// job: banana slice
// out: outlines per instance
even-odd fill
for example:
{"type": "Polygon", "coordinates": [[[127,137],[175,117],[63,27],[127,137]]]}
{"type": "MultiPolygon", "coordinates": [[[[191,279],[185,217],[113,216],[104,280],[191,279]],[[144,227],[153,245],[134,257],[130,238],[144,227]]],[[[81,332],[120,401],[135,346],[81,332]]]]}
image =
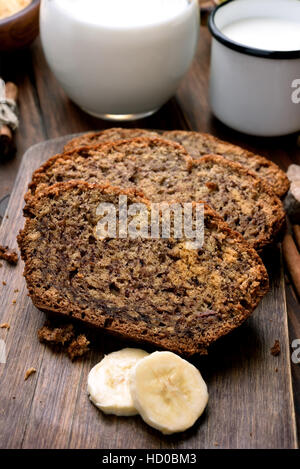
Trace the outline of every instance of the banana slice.
{"type": "Polygon", "coordinates": [[[129,387],[129,381],[130,373],[134,366],[142,359],[149,354],[140,349],[126,348],[125,349],[109,354],[99,363],[93,367],[88,376],[88,391],[91,401],[106,414],[114,414],[120,416],[130,416],[138,413],[133,403],[129,387]]]}
{"type": "Polygon", "coordinates": [[[203,412],[208,402],[208,396],[207,387],[199,371],[190,363],[171,352],[155,352],[143,359],[133,368],[130,378],[130,389],[134,405],[145,422],[165,434],[170,434],[183,431],[187,429],[193,425],[203,412]]]}

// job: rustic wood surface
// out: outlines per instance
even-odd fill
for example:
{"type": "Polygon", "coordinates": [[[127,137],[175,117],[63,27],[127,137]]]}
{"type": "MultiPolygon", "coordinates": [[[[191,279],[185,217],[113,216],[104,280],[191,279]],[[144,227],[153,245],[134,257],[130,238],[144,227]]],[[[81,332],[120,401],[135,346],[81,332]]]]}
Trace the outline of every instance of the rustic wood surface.
{"type": "MultiPolygon", "coordinates": [[[[214,346],[208,358],[202,358],[198,363],[209,386],[211,398],[208,409],[195,427],[183,435],[164,437],[141,422],[139,418],[124,419],[104,416],[91,405],[86,396],[86,380],[89,368],[100,359],[102,351],[117,349],[120,344],[99,336],[99,346],[85,359],[72,364],[64,355],[58,354],[38,342],[36,332],[43,323],[44,315],[35,309],[27,296],[22,274],[22,262],[16,267],[3,266],[0,270],[0,286],[1,304],[0,323],[7,322],[12,326],[9,330],[0,329],[0,339],[6,340],[7,364],[0,366],[0,383],[2,394],[0,405],[0,446],[19,448],[113,448],[213,448],[217,447],[232,448],[288,448],[296,446],[295,425],[295,408],[299,420],[300,394],[299,366],[290,363],[290,344],[294,338],[300,338],[299,303],[291,287],[287,288],[290,335],[288,339],[284,281],[279,249],[268,254],[267,264],[272,277],[272,290],[247,324],[214,346]],[[282,354],[275,358],[269,353],[275,339],[281,340],[282,354]],[[32,366],[38,370],[24,383],[25,371],[32,366]],[[291,364],[294,386],[294,407],[291,380],[291,364]]],[[[38,39],[28,51],[0,57],[0,74],[6,80],[15,81],[20,90],[20,110],[21,126],[16,137],[18,152],[14,159],[0,163],[0,199],[15,188],[8,210],[9,218],[3,221],[0,242],[13,246],[21,222],[22,195],[31,172],[40,162],[60,148],[62,142],[52,142],[48,145],[36,148],[26,155],[16,176],[24,152],[33,144],[67,134],[112,126],[109,122],[100,121],[85,114],[69,101],[48,69],[38,39]]],[[[198,53],[191,70],[174,99],[169,102],[153,117],[129,125],[163,129],[186,128],[211,132],[215,135],[266,155],[285,169],[292,163],[300,163],[300,154],[296,136],[270,140],[247,137],[230,130],[215,120],[209,112],[208,93],[209,53],[210,40],[206,29],[202,27],[198,53]]]]}

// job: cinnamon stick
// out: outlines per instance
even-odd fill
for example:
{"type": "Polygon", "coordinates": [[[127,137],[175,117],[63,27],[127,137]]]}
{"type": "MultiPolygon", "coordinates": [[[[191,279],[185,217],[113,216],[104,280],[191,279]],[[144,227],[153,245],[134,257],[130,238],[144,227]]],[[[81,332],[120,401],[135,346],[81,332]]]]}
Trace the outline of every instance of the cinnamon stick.
{"type": "Polygon", "coordinates": [[[293,225],[293,229],[294,235],[296,242],[297,245],[299,250],[300,250],[300,225],[293,225]]]}
{"type": "Polygon", "coordinates": [[[283,255],[289,272],[295,288],[298,295],[300,298],[300,255],[296,245],[291,234],[287,233],[284,238],[282,246],[283,250],[283,255]]]}
{"type": "MultiPolygon", "coordinates": [[[[5,157],[10,155],[14,149],[13,132],[8,126],[4,125],[0,129],[0,158],[5,157]]],[[[5,86],[6,90],[6,97],[15,101],[17,101],[18,95],[18,89],[15,84],[11,82],[7,82],[5,86]]]]}

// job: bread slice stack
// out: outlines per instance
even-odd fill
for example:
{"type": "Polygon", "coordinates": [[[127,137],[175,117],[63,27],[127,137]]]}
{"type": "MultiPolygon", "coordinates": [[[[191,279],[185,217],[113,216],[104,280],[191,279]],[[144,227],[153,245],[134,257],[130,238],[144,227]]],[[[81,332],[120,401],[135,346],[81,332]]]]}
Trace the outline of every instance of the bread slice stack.
{"type": "Polygon", "coordinates": [[[177,143],[157,138],[142,137],[96,145],[92,147],[82,147],[52,158],[33,174],[27,199],[42,189],[61,181],[82,180],[92,183],[108,184],[125,188],[136,188],[142,191],[146,198],[154,202],[177,200],[187,202],[196,201],[205,201],[220,214],[232,229],[242,234],[252,247],[259,250],[271,243],[279,232],[284,221],[284,214],[282,203],[265,182],[239,164],[215,155],[206,156],[196,160],[190,157],[184,148],[177,143]]]}
{"type": "Polygon", "coordinates": [[[30,295],[35,305],[41,309],[69,316],[121,336],[186,355],[205,352],[210,344],[242,323],[252,312],[268,289],[268,275],[257,252],[274,242],[280,233],[285,217],[280,198],[288,188],[285,175],[277,166],[263,158],[204,134],[181,132],[166,132],[162,135],[141,129],[110,129],[102,132],[87,134],[74,139],[66,145],[64,153],[52,157],[34,173],[26,195],[26,226],[19,236],[19,243],[25,264],[25,275],[30,295]],[[99,239],[95,234],[98,203],[109,200],[116,204],[120,194],[127,195],[130,203],[144,202],[148,208],[153,203],[193,203],[194,210],[199,203],[205,203],[205,221],[204,244],[200,249],[186,249],[186,237],[166,239],[118,238],[99,239]]]}
{"type": "Polygon", "coordinates": [[[159,133],[141,129],[132,129],[114,128],[98,132],[91,132],[80,136],[73,139],[65,145],[64,151],[70,151],[81,146],[88,146],[106,142],[139,137],[153,137],[157,136],[174,141],[181,144],[186,150],[192,158],[197,159],[208,154],[213,154],[218,155],[242,165],[247,169],[253,172],[270,186],[277,196],[282,197],[287,193],[290,184],[286,173],[280,169],[277,165],[266,158],[248,151],[240,147],[221,140],[211,135],[204,133],[188,131],[167,131],[159,133]]]}

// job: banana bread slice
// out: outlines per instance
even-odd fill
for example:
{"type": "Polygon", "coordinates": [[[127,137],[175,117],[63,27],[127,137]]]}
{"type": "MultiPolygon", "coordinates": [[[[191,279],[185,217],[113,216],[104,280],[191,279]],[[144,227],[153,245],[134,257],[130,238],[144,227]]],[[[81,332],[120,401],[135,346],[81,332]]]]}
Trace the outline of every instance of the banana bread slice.
{"type": "MultiPolygon", "coordinates": [[[[24,273],[29,293],[35,306],[43,310],[79,320],[125,338],[147,343],[182,354],[206,353],[207,347],[215,340],[239,326],[251,313],[268,290],[268,276],[260,257],[238,233],[232,231],[224,221],[206,205],[204,209],[204,245],[190,250],[186,238],[121,238],[113,237],[101,239],[97,235],[96,227],[100,217],[97,210],[99,203],[113,203],[118,214],[119,195],[128,195],[128,211],[132,203],[143,203],[146,208],[146,218],[150,219],[150,203],[134,191],[76,181],[66,183],[59,183],[39,193],[29,201],[25,209],[27,216],[25,226],[18,236],[18,242],[25,265],[24,273]]],[[[193,203],[194,213],[198,204],[193,203]]],[[[160,212],[160,223],[164,214],[160,212]]]]}
{"type": "Polygon", "coordinates": [[[284,210],[281,202],[262,180],[238,164],[217,156],[208,156],[194,161],[179,144],[157,138],[151,139],[146,137],[103,144],[93,147],[83,147],[67,153],[54,156],[34,173],[26,199],[45,187],[61,181],[82,180],[94,183],[109,183],[116,186],[139,188],[149,200],[159,202],[165,200],[193,201],[204,200],[224,218],[231,228],[239,232],[257,249],[261,249],[272,242],[284,223],[284,210]]]}
{"type": "Polygon", "coordinates": [[[271,186],[273,190],[279,197],[283,197],[288,190],[290,184],[285,172],[280,169],[277,165],[266,158],[248,151],[240,147],[221,140],[209,134],[190,131],[166,131],[159,134],[152,131],[140,129],[112,128],[103,131],[85,134],[72,140],[66,144],[63,151],[69,151],[81,146],[95,145],[100,143],[125,139],[130,139],[136,137],[152,137],[159,136],[180,143],[193,158],[197,159],[207,154],[215,154],[236,162],[241,164],[253,172],[271,186]]]}
{"type": "Polygon", "coordinates": [[[179,143],[184,147],[193,158],[197,159],[207,154],[214,154],[222,156],[225,158],[241,164],[255,173],[269,184],[278,197],[283,197],[288,190],[290,184],[285,172],[280,169],[277,165],[266,158],[248,151],[240,147],[221,140],[209,134],[189,131],[167,131],[162,134],[163,137],[179,143]]]}

